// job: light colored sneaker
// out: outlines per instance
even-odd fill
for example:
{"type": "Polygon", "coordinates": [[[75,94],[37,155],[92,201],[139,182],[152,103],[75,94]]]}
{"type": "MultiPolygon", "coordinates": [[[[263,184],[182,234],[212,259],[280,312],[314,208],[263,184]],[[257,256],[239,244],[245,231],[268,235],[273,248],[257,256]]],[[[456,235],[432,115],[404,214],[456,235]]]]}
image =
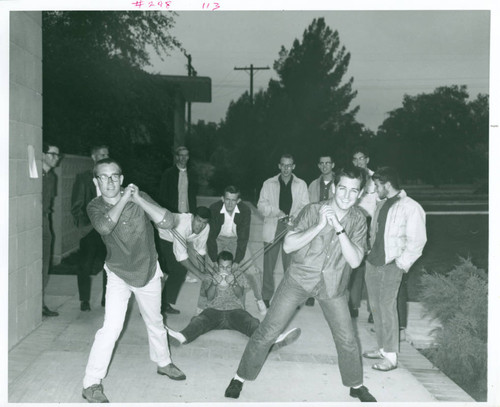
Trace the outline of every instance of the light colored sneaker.
{"type": "Polygon", "coordinates": [[[267,308],[263,300],[256,300],[257,304],[258,310],[261,315],[266,315],[267,313],[267,308]]]}

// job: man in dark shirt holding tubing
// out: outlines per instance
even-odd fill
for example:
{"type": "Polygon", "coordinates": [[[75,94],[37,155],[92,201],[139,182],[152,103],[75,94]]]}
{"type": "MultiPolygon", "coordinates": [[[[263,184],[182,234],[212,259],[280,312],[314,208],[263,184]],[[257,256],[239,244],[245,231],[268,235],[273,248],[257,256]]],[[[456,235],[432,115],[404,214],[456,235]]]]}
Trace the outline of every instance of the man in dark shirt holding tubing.
{"type": "Polygon", "coordinates": [[[363,384],[363,374],[361,358],[348,307],[348,285],[351,269],[360,265],[365,253],[367,228],[365,217],[355,205],[364,185],[364,177],[360,169],[352,167],[338,171],[335,178],[335,195],[326,203],[311,203],[304,208],[295,220],[293,227],[285,237],[283,248],[285,252],[291,253],[291,263],[278,288],[266,317],[249,340],[235,376],[231,381],[225,393],[225,397],[238,398],[245,380],[255,380],[265,361],[269,349],[296,312],[296,308],[308,298],[313,297],[317,300],[330,327],[337,351],[339,367],[343,384],[350,388],[350,396],[358,398],[363,402],[373,402],[377,401],[363,384]]]}
{"type": "Polygon", "coordinates": [[[170,228],[173,223],[173,216],[169,211],[157,205],[147,194],[140,192],[137,186],[130,184],[125,188],[121,188],[123,177],[120,165],[115,160],[107,158],[97,162],[94,168],[94,182],[103,195],[92,200],[86,208],[93,227],[101,235],[107,250],[107,255],[104,268],[108,276],[105,315],[103,327],[97,331],[90,354],[83,383],[83,391],[82,396],[90,402],[108,402],[101,383],[106,374],[116,342],[122,330],[129,299],[133,292],[147,328],[150,350],[150,359],[157,363],[157,373],[175,380],[185,380],[185,376],[172,362],[160,311],[161,295],[161,270],[158,264],[151,221],[160,229],[170,228]]]}

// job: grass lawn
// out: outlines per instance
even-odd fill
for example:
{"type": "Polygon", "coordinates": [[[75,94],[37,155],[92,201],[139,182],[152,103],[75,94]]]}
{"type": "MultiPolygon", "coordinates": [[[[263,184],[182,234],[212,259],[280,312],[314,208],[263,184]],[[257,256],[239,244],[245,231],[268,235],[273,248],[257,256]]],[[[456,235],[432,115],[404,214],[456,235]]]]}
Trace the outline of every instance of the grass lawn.
{"type": "Polygon", "coordinates": [[[459,256],[466,258],[470,257],[473,263],[478,267],[488,270],[488,215],[428,215],[427,220],[427,242],[422,255],[413,266],[408,276],[408,293],[410,301],[419,301],[419,286],[420,276],[425,272],[447,273],[457,264],[459,256]]]}

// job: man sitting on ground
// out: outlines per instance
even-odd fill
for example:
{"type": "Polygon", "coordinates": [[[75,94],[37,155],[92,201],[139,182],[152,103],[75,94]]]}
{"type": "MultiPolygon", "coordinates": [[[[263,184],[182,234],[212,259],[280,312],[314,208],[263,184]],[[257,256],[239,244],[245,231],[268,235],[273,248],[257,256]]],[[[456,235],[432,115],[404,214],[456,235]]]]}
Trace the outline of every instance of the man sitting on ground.
{"type": "MultiPolygon", "coordinates": [[[[227,251],[222,251],[217,257],[217,269],[213,274],[209,273],[203,282],[202,288],[208,299],[208,307],[192,319],[188,326],[179,332],[166,327],[169,336],[181,344],[188,343],[205,333],[215,329],[227,329],[236,330],[250,337],[259,326],[260,321],[245,310],[243,300],[245,275],[237,271],[232,274],[233,254],[227,251]]],[[[273,350],[283,347],[297,340],[301,333],[300,328],[294,328],[280,335],[273,344],[273,350]]]]}

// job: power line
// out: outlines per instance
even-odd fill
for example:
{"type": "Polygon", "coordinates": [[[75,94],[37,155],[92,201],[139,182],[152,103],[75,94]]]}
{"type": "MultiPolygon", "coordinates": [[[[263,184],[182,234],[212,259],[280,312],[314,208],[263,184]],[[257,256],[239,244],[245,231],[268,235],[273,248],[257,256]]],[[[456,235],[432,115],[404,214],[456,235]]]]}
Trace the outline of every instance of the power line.
{"type": "Polygon", "coordinates": [[[267,70],[271,69],[267,66],[268,67],[254,67],[252,63],[249,67],[235,67],[234,70],[241,70],[250,71],[250,96],[251,104],[253,104],[253,81],[254,71],[263,70],[267,70]]]}

